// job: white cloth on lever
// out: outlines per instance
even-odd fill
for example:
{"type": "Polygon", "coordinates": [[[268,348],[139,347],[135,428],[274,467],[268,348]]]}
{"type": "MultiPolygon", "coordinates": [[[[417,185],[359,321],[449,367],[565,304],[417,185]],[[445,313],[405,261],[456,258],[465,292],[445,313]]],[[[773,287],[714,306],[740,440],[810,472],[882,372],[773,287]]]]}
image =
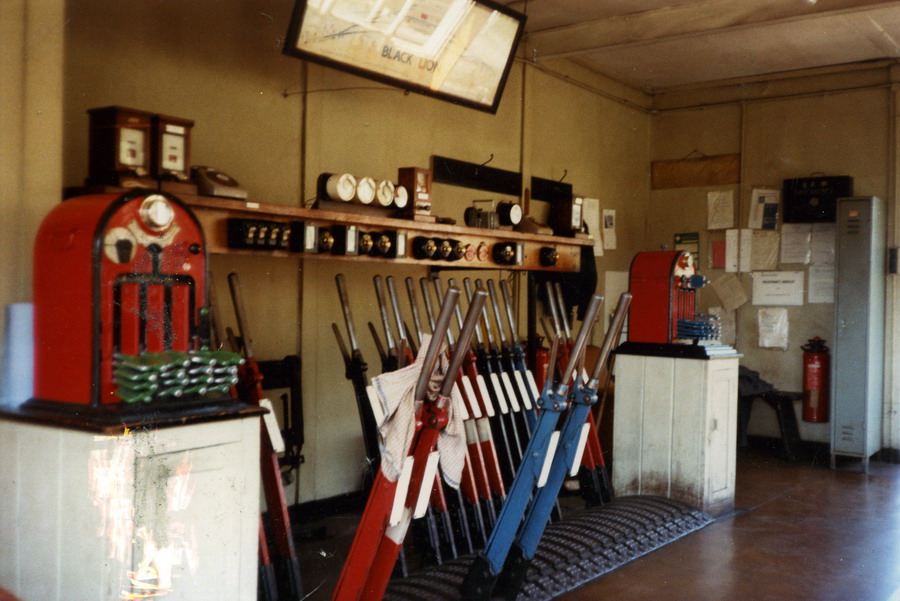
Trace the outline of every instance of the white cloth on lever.
{"type": "Polygon", "coordinates": [[[463,413],[459,408],[464,401],[455,383],[450,396],[450,403],[448,408],[449,416],[448,424],[441,432],[439,436],[437,446],[440,453],[440,468],[446,483],[455,489],[459,488],[465,461],[465,456],[467,452],[465,430],[462,418],[463,413]]]}
{"type": "MultiPolygon", "coordinates": [[[[371,381],[385,414],[385,421],[378,427],[382,446],[381,470],[389,481],[396,481],[400,475],[404,459],[409,453],[415,433],[415,416],[419,409],[414,398],[416,385],[431,338],[427,334],[423,339],[415,362],[399,370],[377,376],[371,381]]],[[[440,453],[440,467],[446,482],[454,488],[458,488],[465,459],[465,431],[460,418],[461,412],[455,409],[462,400],[454,385],[448,410],[449,422],[439,435],[437,446],[440,453]]],[[[449,364],[445,353],[441,352],[436,366],[429,379],[426,395],[428,399],[435,399],[449,364]]]]}

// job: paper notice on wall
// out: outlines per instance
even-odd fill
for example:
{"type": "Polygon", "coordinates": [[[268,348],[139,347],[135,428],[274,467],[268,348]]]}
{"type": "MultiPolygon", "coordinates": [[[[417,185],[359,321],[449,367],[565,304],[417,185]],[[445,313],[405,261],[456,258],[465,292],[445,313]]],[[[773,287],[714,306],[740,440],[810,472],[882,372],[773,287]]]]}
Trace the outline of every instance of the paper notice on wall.
{"type": "Polygon", "coordinates": [[[714,269],[724,269],[726,261],[726,242],[723,240],[716,240],[714,241],[710,241],[709,262],[709,268],[714,269]]]}
{"type": "Polygon", "coordinates": [[[603,248],[606,250],[615,250],[617,245],[616,232],[616,210],[604,209],[602,212],[602,238],[603,248]]]}
{"type": "Polygon", "coordinates": [[[721,330],[719,339],[722,344],[733,346],[736,341],[736,329],[735,312],[726,310],[725,308],[716,306],[708,309],[709,313],[719,318],[721,330]]]}
{"type": "Polygon", "coordinates": [[[712,281],[711,286],[718,296],[726,311],[734,311],[749,300],[748,296],[737,275],[731,273],[727,273],[712,281]]]}
{"type": "Polygon", "coordinates": [[[735,229],[726,230],[725,251],[725,270],[732,273],[738,271],[739,259],[739,230],[735,229]]]}
{"type": "Polygon", "coordinates": [[[778,263],[780,235],[779,232],[771,230],[752,230],[752,247],[750,267],[751,271],[770,270],[778,269],[778,263]]]}
{"type": "Polygon", "coordinates": [[[752,293],[754,305],[803,305],[804,277],[804,271],[766,271],[753,273],[753,286],[752,293]]]}
{"type": "Polygon", "coordinates": [[[761,229],[772,230],[776,229],[780,196],[780,191],[773,189],[753,189],[751,197],[751,205],[748,223],[748,227],[754,229],[761,229]]]}
{"type": "Polygon", "coordinates": [[[833,264],[815,264],[810,266],[808,273],[809,280],[808,289],[808,303],[834,303],[835,268],[833,264]]]}
{"type": "Polygon", "coordinates": [[[812,225],[800,223],[796,224],[788,223],[782,224],[781,235],[781,256],[780,261],[783,263],[796,263],[809,264],[811,255],[811,241],[812,225]]]}
{"type": "Polygon", "coordinates": [[[836,232],[835,224],[831,223],[817,223],[812,225],[811,242],[811,263],[816,264],[834,264],[836,232]]]}
{"type": "Polygon", "coordinates": [[[587,226],[589,234],[593,242],[593,255],[596,257],[604,256],[602,234],[602,229],[600,226],[600,216],[599,199],[591,198],[583,198],[583,214],[584,222],[587,226]]]}
{"type": "Polygon", "coordinates": [[[739,271],[744,273],[751,272],[751,265],[753,245],[753,229],[741,229],[739,237],[739,271]]]}
{"type": "Polygon", "coordinates": [[[734,227],[734,211],[733,190],[718,190],[707,192],[707,198],[708,212],[707,216],[708,222],[707,228],[710,230],[725,229],[734,227]]]}
{"type": "Polygon", "coordinates": [[[789,326],[787,309],[782,307],[771,307],[758,310],[759,346],[763,348],[778,348],[787,351],[788,343],[789,326]]]}

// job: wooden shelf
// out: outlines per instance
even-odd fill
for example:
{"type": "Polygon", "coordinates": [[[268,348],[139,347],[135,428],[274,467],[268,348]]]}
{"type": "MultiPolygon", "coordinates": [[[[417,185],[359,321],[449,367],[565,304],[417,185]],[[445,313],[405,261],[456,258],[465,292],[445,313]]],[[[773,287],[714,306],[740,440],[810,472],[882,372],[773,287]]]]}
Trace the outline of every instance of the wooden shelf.
{"type": "MultiPolygon", "coordinates": [[[[348,205],[346,211],[331,210],[331,207],[341,207],[340,203],[328,203],[328,208],[305,208],[196,195],[186,192],[184,188],[173,189],[164,182],[162,191],[171,193],[189,206],[199,220],[205,235],[208,252],[214,254],[242,254],[277,257],[301,257],[305,259],[365,261],[385,263],[416,264],[447,269],[494,269],[571,272],[580,270],[581,248],[593,244],[590,239],[526,233],[502,229],[485,229],[423,220],[392,217],[373,208],[348,205]],[[237,248],[229,244],[228,225],[230,219],[259,220],[292,227],[309,224],[328,229],[355,226],[359,231],[373,233],[391,232],[406,239],[405,251],[397,257],[388,258],[365,255],[347,255],[330,252],[296,252],[284,249],[260,248],[237,248]],[[464,258],[454,261],[439,259],[417,259],[413,253],[414,241],[417,237],[457,241],[470,250],[464,258]],[[520,259],[515,264],[499,263],[492,257],[495,245],[513,245],[520,259]],[[556,264],[545,266],[540,256],[552,250],[556,253],[556,264]]],[[[108,186],[87,186],[64,189],[64,198],[83,194],[116,193],[126,192],[124,188],[108,186]]]]}
{"type": "Polygon", "coordinates": [[[566,271],[577,271],[580,267],[581,248],[592,244],[592,240],[499,230],[485,229],[431,222],[312,208],[304,208],[181,194],[177,196],[192,209],[203,227],[209,252],[220,254],[244,254],[336,260],[370,261],[386,263],[417,264],[443,268],[566,271]],[[407,236],[406,253],[395,258],[363,256],[351,256],[329,253],[303,253],[284,250],[231,248],[228,241],[228,219],[244,219],[274,222],[280,225],[313,224],[323,228],[355,226],[361,231],[378,233],[393,232],[407,236]],[[467,253],[466,257],[456,261],[414,258],[412,241],[419,236],[435,239],[453,239],[474,250],[482,249],[482,253],[467,253]],[[517,264],[501,264],[494,260],[492,250],[496,244],[512,244],[521,249],[521,261],[517,264]],[[543,249],[554,249],[557,255],[556,264],[551,266],[542,265],[540,256],[543,249]]]}

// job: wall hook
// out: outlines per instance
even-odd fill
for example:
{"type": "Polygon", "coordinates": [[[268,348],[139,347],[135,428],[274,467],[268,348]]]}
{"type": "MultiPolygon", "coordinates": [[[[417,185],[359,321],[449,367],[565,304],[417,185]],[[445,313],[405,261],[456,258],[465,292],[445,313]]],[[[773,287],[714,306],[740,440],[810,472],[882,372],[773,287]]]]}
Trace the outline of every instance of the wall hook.
{"type": "Polygon", "coordinates": [[[564,180],[567,175],[568,171],[565,168],[562,177],[557,181],[561,182],[564,180]]]}
{"type": "Polygon", "coordinates": [[[492,153],[491,153],[488,159],[483,163],[479,166],[485,166],[491,162],[494,158],[494,154],[492,153]]]}

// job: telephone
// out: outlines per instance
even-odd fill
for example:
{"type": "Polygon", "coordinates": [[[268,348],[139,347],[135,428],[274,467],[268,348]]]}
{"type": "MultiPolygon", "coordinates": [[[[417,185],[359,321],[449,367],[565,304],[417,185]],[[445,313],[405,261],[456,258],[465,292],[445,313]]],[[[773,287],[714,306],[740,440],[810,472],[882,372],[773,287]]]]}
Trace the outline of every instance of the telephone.
{"type": "Polygon", "coordinates": [[[199,195],[213,196],[245,200],[248,196],[247,191],[241,187],[237,181],[224,172],[213,167],[205,166],[194,166],[192,169],[192,180],[197,186],[199,195]]]}

